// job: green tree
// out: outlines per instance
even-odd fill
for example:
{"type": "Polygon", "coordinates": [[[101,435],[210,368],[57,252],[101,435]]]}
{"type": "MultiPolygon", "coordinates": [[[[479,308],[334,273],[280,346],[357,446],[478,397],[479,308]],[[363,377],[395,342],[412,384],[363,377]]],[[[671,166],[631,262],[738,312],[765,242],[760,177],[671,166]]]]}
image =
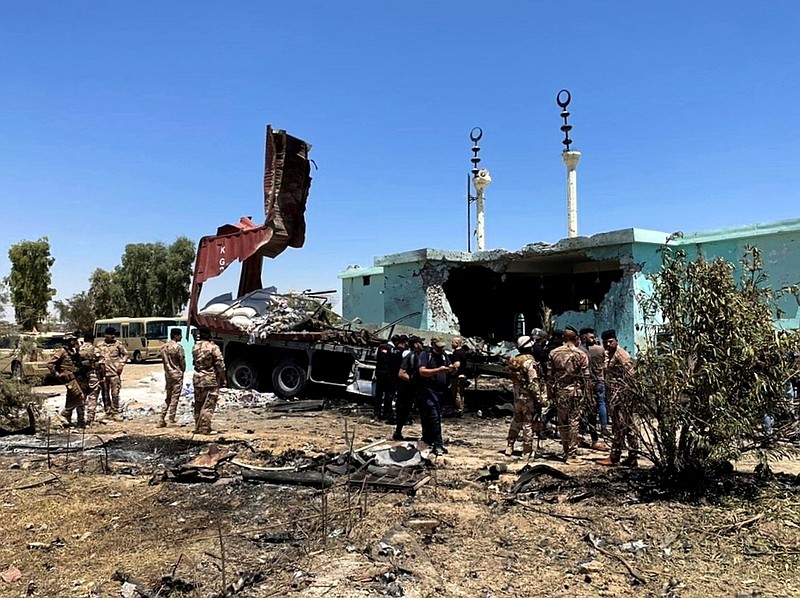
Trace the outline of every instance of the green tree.
{"type": "Polygon", "coordinates": [[[180,237],[173,244],[168,246],[162,242],[127,245],[119,266],[114,270],[114,279],[124,299],[128,316],[138,317],[157,315],[177,315],[187,304],[195,252],[193,243],[185,237],[180,237]]]}
{"type": "Polygon", "coordinates": [[[86,292],[81,292],[64,301],[55,301],[54,306],[59,316],[60,321],[64,323],[69,331],[79,331],[83,333],[92,330],[95,320],[98,319],[89,296],[86,292]]]}
{"type": "Polygon", "coordinates": [[[36,241],[22,241],[12,246],[8,253],[11,264],[11,272],[4,280],[9,289],[11,303],[14,308],[17,322],[23,329],[30,330],[39,325],[47,316],[47,305],[55,294],[55,289],[51,288],[51,268],[55,260],[50,254],[50,246],[47,237],[43,237],[36,241]]]}
{"type": "Polygon", "coordinates": [[[97,267],[88,280],[90,284],[88,295],[91,302],[92,309],[98,319],[109,318],[130,315],[126,313],[127,306],[125,302],[124,295],[113,273],[97,267]]]}
{"type": "Polygon", "coordinates": [[[767,413],[780,420],[786,409],[784,384],[791,371],[790,350],[795,339],[793,334],[775,331],[773,318],[781,292],[769,288],[758,248],[747,247],[737,277],[735,265],[721,258],[707,262],[701,255],[690,261],[684,251],[675,249],[667,243],[662,249],[662,268],[650,278],[653,292],[642,298],[646,322],[663,324],[648,328],[650,344],[638,354],[635,377],[629,387],[634,409],[641,417],[641,441],[663,482],[671,486],[695,486],[710,473],[740,457],[743,451],[760,447],[764,440],[763,419],[767,413]]]}
{"type": "Polygon", "coordinates": [[[0,318],[5,317],[5,307],[9,300],[9,296],[7,288],[5,284],[5,280],[0,280],[0,318]]]}

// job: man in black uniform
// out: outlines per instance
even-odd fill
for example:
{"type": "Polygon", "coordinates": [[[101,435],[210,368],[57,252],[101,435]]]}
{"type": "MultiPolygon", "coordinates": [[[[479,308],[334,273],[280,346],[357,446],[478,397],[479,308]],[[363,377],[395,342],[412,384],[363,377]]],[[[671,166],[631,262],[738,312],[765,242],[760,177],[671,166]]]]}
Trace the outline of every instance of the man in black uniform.
{"type": "Polygon", "coordinates": [[[407,339],[409,350],[403,355],[398,374],[396,413],[396,429],[391,439],[398,441],[404,440],[402,433],[403,426],[407,423],[418,394],[416,385],[417,371],[420,353],[423,349],[423,339],[417,336],[412,336],[407,339]]]}
{"type": "Polygon", "coordinates": [[[419,358],[419,365],[417,369],[419,376],[419,403],[422,428],[422,441],[432,448],[432,453],[437,456],[449,452],[444,448],[441,426],[441,401],[444,394],[448,389],[447,382],[449,376],[456,372],[451,363],[449,356],[444,352],[445,342],[440,338],[434,337],[431,341],[431,351],[421,351],[419,358]]]}
{"type": "Polygon", "coordinates": [[[393,357],[396,352],[396,341],[399,337],[395,336],[390,341],[383,343],[378,347],[376,355],[375,386],[374,419],[390,421],[392,416],[392,404],[396,390],[396,376],[392,377],[393,361],[393,357]]]}

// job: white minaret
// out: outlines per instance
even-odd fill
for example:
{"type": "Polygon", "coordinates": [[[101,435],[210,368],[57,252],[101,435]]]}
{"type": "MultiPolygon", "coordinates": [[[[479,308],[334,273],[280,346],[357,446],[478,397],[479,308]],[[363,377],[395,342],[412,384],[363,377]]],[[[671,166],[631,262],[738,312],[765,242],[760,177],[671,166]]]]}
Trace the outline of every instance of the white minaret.
{"type": "Polygon", "coordinates": [[[470,205],[472,201],[476,201],[476,227],[477,251],[485,251],[485,224],[484,193],[492,180],[488,170],[484,168],[477,168],[482,159],[478,156],[481,149],[478,144],[483,134],[481,127],[475,127],[470,133],[470,139],[473,143],[472,151],[474,155],[471,159],[472,165],[472,177],[471,182],[476,192],[476,197],[470,193],[470,180],[468,175],[467,182],[467,250],[471,253],[471,246],[470,241],[472,232],[470,228],[470,205]]]}
{"type": "Polygon", "coordinates": [[[484,251],[485,247],[485,233],[484,228],[485,224],[484,195],[485,190],[491,182],[491,177],[489,171],[485,168],[479,170],[473,179],[473,184],[477,192],[476,205],[476,225],[477,251],[484,251]]]}
{"type": "Polygon", "coordinates": [[[579,151],[571,150],[566,150],[562,152],[562,158],[567,170],[567,235],[569,239],[578,236],[577,212],[577,165],[580,159],[581,155],[579,151]]]}
{"type": "Polygon", "coordinates": [[[571,101],[571,93],[563,88],[557,95],[557,105],[562,109],[561,116],[564,122],[560,129],[564,133],[565,137],[562,143],[565,147],[562,153],[562,159],[567,169],[567,238],[573,238],[578,236],[577,213],[577,166],[581,156],[580,152],[570,149],[572,141],[569,136],[572,126],[567,123],[570,113],[567,109],[571,101]]]}

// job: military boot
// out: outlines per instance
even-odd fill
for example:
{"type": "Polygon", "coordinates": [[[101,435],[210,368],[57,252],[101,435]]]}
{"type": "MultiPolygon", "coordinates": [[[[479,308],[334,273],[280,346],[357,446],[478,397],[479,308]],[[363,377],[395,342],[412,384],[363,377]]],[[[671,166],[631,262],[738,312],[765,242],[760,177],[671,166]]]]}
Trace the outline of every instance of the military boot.
{"type": "Polygon", "coordinates": [[[515,443],[513,442],[508,442],[507,446],[504,452],[505,456],[510,457],[513,455],[514,447],[515,443]]]}
{"type": "Polygon", "coordinates": [[[527,460],[531,460],[533,456],[533,449],[532,445],[523,445],[522,452],[522,457],[527,460]]]}
{"type": "Polygon", "coordinates": [[[157,425],[158,428],[165,428],[167,425],[164,414],[160,414],[158,418],[157,425]]]}

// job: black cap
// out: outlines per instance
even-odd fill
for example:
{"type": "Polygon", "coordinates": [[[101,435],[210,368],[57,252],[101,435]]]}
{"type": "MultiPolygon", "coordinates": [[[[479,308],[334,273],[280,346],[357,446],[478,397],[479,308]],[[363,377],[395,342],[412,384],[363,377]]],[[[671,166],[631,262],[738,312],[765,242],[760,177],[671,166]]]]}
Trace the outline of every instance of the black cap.
{"type": "Polygon", "coordinates": [[[570,331],[578,335],[578,331],[575,327],[571,325],[567,325],[564,330],[565,332],[570,331]]]}
{"type": "Polygon", "coordinates": [[[594,334],[595,332],[594,328],[588,327],[583,327],[585,328],[581,328],[579,332],[580,336],[582,336],[586,334],[594,334]]]}
{"type": "Polygon", "coordinates": [[[110,326],[105,328],[104,333],[106,335],[115,335],[117,334],[117,330],[113,327],[110,326]]]}
{"type": "Polygon", "coordinates": [[[551,334],[551,338],[562,338],[565,332],[561,329],[554,329],[551,334]]]}
{"type": "Polygon", "coordinates": [[[611,339],[617,339],[616,332],[614,329],[610,329],[602,332],[601,337],[602,340],[605,341],[611,339]]]}
{"type": "Polygon", "coordinates": [[[202,339],[206,339],[206,340],[211,338],[211,330],[208,328],[200,328],[198,331],[198,337],[202,339]]]}

